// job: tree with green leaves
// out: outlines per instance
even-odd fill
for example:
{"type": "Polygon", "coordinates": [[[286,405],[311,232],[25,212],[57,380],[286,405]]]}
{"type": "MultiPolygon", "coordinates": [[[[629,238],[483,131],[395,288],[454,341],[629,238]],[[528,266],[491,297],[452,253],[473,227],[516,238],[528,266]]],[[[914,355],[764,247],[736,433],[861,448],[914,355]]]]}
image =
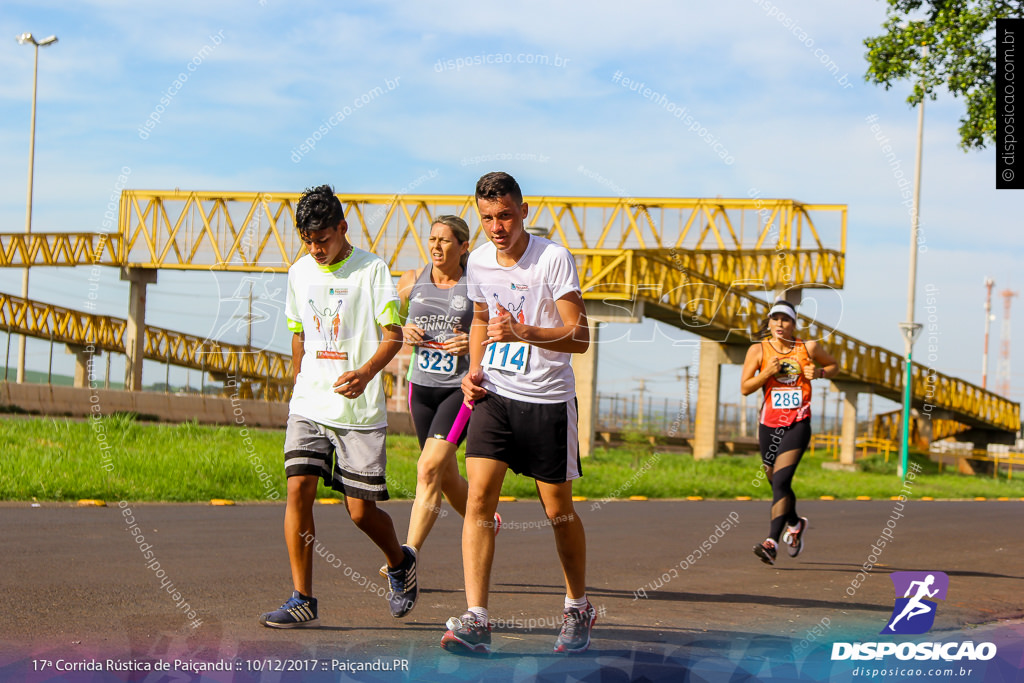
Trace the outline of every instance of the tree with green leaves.
{"type": "Polygon", "coordinates": [[[868,82],[884,85],[887,90],[900,80],[911,79],[914,89],[907,99],[908,105],[917,106],[925,96],[934,101],[942,88],[965,100],[966,112],[959,122],[960,145],[963,150],[980,149],[993,142],[996,131],[995,101],[996,53],[995,36],[996,18],[1024,17],[1024,1],[976,0],[889,0],[884,34],[866,39],[868,70],[865,77],[868,82]]]}

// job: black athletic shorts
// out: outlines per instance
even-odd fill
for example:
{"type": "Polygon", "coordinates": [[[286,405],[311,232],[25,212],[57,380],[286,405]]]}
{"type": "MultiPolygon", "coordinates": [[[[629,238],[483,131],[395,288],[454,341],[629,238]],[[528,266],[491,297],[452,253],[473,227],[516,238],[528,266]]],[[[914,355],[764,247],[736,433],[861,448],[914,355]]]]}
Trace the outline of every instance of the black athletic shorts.
{"type": "Polygon", "coordinates": [[[581,477],[581,467],[579,452],[576,399],[562,403],[542,404],[515,400],[490,392],[483,398],[476,401],[468,431],[466,457],[478,457],[494,459],[506,463],[512,471],[546,483],[562,483],[581,477]]]}
{"type": "Polygon", "coordinates": [[[759,444],[763,463],[768,466],[773,466],[778,455],[785,452],[796,450],[803,454],[809,444],[811,433],[810,418],[793,423],[787,427],[769,427],[759,423],[758,434],[759,444]]]}
{"type": "Polygon", "coordinates": [[[410,383],[408,391],[409,399],[409,406],[421,450],[428,438],[447,440],[458,445],[466,438],[466,429],[462,428],[453,433],[452,428],[463,406],[464,395],[461,386],[453,387],[430,387],[410,383]]]}

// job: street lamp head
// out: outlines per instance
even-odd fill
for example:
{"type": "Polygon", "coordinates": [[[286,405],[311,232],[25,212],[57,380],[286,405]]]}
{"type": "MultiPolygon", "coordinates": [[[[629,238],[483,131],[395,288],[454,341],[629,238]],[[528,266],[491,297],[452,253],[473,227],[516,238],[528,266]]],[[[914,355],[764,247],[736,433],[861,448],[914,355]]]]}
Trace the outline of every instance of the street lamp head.
{"type": "Polygon", "coordinates": [[[38,47],[50,45],[57,42],[58,38],[54,35],[46,38],[40,41],[37,41],[32,34],[27,32],[19,35],[17,39],[20,44],[31,44],[38,47]]]}

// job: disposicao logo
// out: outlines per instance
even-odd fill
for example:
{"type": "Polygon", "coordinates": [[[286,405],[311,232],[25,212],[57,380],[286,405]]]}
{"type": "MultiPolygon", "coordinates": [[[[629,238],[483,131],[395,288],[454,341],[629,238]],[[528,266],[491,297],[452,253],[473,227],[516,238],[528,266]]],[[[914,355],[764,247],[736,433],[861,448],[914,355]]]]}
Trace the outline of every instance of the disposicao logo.
{"type": "Polygon", "coordinates": [[[930,572],[894,572],[890,575],[896,592],[896,598],[892,614],[887,625],[880,633],[911,635],[926,633],[932,628],[938,604],[932,599],[945,600],[949,584],[949,577],[944,572],[932,571],[930,572]]]}
{"type": "MultiPolygon", "coordinates": [[[[933,626],[938,604],[935,600],[945,600],[949,585],[949,578],[945,573],[937,571],[921,572],[895,572],[891,574],[896,596],[892,613],[880,635],[918,635],[928,632],[933,626]]],[[[952,661],[965,659],[973,661],[993,659],[997,652],[996,646],[989,642],[975,644],[971,641],[959,642],[929,642],[913,643],[877,642],[833,643],[831,660],[877,660],[893,655],[902,660],[935,660],[952,661]]]]}

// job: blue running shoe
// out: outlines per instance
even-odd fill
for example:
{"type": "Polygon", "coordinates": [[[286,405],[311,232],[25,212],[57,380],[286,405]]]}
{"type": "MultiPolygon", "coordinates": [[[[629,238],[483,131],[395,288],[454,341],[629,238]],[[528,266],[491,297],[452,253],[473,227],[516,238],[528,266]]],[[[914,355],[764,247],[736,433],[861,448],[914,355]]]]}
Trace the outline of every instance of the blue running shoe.
{"type": "Polygon", "coordinates": [[[302,596],[299,591],[293,591],[292,597],[277,610],[261,615],[259,619],[260,624],[272,628],[301,628],[318,626],[317,602],[315,598],[302,596]]]}
{"type": "Polygon", "coordinates": [[[388,568],[387,573],[391,591],[389,598],[390,609],[393,617],[400,618],[405,616],[414,608],[418,595],[418,589],[416,573],[417,567],[417,559],[416,552],[410,547],[403,544],[402,548],[406,558],[402,565],[394,569],[388,568]]]}

